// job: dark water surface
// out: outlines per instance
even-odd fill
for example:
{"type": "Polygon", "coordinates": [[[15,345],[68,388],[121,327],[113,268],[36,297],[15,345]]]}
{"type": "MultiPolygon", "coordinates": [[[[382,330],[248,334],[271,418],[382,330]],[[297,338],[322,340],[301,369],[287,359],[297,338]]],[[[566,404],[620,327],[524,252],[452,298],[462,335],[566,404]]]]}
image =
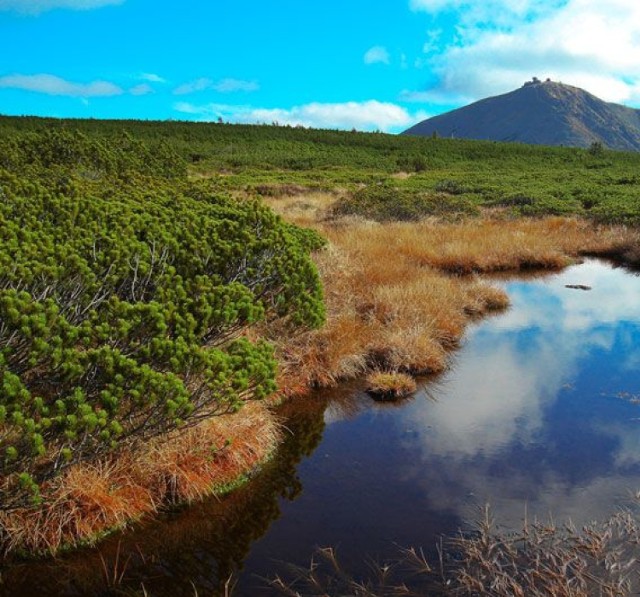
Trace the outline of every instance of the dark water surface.
{"type": "Polygon", "coordinates": [[[232,572],[239,581],[234,595],[269,595],[259,577],[282,572],[282,561],[306,565],[316,546],[336,546],[344,564],[358,574],[366,571],[365,556],[382,560],[397,555],[396,545],[434,548],[438,536],[471,527],[484,503],[490,503],[497,521],[506,529],[519,528],[525,515],[578,523],[607,517],[640,487],[640,278],[593,260],[558,274],[527,281],[503,282],[512,300],[512,308],[504,314],[482,321],[468,330],[464,347],[455,354],[452,371],[426,383],[414,398],[397,405],[377,405],[354,384],[304,402],[288,404],[283,412],[291,433],[276,459],[246,486],[222,500],[212,500],[116,536],[93,549],[53,561],[14,565],[3,571],[4,595],[100,594],[111,586],[133,591],[144,585],[149,595],[217,595],[232,572]],[[591,291],[567,289],[566,284],[591,285],[591,291]]]}

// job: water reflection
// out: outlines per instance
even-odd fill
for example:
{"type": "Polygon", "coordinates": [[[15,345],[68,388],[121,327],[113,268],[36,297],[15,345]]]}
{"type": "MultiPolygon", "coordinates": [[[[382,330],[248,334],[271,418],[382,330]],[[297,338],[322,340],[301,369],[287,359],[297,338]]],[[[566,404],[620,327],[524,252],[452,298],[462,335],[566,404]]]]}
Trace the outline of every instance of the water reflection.
{"type": "Polygon", "coordinates": [[[152,520],[126,532],[118,534],[101,543],[98,549],[86,550],[51,561],[14,563],[1,571],[0,594],[9,596],[56,595],[108,595],[115,594],[165,596],[217,595],[223,594],[225,582],[236,575],[252,546],[281,515],[281,504],[297,498],[303,487],[296,470],[300,459],[313,453],[321,439],[324,427],[323,414],[326,403],[321,399],[300,404],[291,403],[282,409],[281,415],[287,422],[288,434],[275,459],[250,483],[221,500],[213,499],[167,516],[162,520],[152,520]]]}
{"type": "Polygon", "coordinates": [[[588,262],[551,278],[534,282],[506,283],[514,307],[505,315],[473,329],[453,371],[445,377],[437,404],[427,407],[418,400],[402,413],[403,424],[420,422],[410,447],[420,452],[420,459],[406,468],[408,474],[429,491],[434,506],[449,510],[454,503],[463,519],[472,516],[468,500],[461,500],[461,496],[473,496],[476,503],[491,502],[501,520],[516,527],[527,505],[529,513],[544,517],[550,512],[559,519],[570,517],[578,523],[607,515],[640,486],[640,409],[631,401],[620,400],[618,393],[640,393],[636,364],[640,342],[640,280],[597,262],[588,262]],[[580,283],[593,287],[589,292],[568,289],[564,285],[580,283]]]}

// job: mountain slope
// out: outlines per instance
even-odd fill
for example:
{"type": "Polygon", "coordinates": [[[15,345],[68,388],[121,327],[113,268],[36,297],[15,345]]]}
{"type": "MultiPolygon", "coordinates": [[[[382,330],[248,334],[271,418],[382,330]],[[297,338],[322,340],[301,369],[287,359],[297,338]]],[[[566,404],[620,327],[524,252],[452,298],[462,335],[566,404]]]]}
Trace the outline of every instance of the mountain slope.
{"type": "Polygon", "coordinates": [[[611,149],[640,151],[640,111],[616,104],[606,102],[579,88],[548,80],[543,82],[535,79],[519,89],[503,95],[487,98],[459,109],[425,120],[406,130],[403,134],[422,136],[437,135],[447,137],[507,141],[546,145],[587,146],[594,142],[599,142],[611,149]]]}

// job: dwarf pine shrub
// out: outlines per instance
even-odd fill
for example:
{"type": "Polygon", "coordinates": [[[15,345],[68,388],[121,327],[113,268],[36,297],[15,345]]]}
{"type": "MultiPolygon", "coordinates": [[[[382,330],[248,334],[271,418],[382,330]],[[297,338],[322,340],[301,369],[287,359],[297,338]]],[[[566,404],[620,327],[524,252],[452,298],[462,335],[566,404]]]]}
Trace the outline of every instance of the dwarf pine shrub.
{"type": "Polygon", "coordinates": [[[308,253],[323,243],[317,234],[294,229],[257,201],[240,201],[215,193],[205,184],[190,184],[181,175],[180,159],[163,146],[152,151],[130,137],[117,138],[112,144],[65,132],[25,135],[3,145],[8,153],[0,173],[0,443],[2,509],[39,499],[38,485],[69,464],[191,424],[200,418],[237,410],[247,400],[263,398],[273,391],[276,364],[271,346],[244,333],[260,320],[279,318],[293,326],[317,327],[324,320],[321,287],[308,253]],[[95,180],[78,175],[88,169],[101,174],[95,180]]]}

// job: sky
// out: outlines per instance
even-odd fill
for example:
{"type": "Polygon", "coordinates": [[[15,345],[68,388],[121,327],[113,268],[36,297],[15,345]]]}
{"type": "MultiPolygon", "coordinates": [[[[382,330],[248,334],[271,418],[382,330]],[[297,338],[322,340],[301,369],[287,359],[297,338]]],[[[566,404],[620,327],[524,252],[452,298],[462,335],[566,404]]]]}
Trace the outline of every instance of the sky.
{"type": "Polygon", "coordinates": [[[509,92],[535,76],[581,87],[606,100],[640,108],[640,1],[634,0],[355,0],[184,0],[177,2],[158,0],[0,0],[0,114],[66,117],[160,119],[303,125],[309,127],[399,132],[421,120],[485,97],[509,92]]]}

